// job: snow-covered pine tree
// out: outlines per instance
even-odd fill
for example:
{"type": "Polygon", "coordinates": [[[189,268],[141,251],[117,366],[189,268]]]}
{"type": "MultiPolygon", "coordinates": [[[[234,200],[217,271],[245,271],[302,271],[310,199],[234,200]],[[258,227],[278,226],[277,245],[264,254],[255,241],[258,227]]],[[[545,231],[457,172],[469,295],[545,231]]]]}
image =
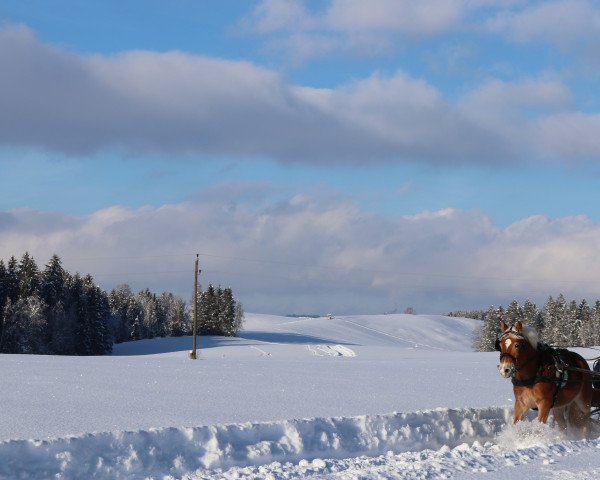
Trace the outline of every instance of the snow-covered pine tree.
{"type": "Polygon", "coordinates": [[[158,303],[156,296],[149,289],[145,289],[137,294],[137,301],[141,309],[142,315],[142,329],[141,338],[153,338],[160,335],[161,331],[160,324],[160,315],[158,303]]]}
{"type": "Polygon", "coordinates": [[[597,300],[594,305],[591,312],[589,324],[589,342],[590,346],[600,346],[600,300],[597,300]]]}
{"type": "Polygon", "coordinates": [[[33,294],[26,297],[21,298],[14,303],[9,299],[5,308],[4,320],[4,327],[0,344],[0,351],[4,353],[39,354],[47,352],[46,346],[43,335],[45,326],[45,320],[43,312],[45,307],[43,302],[37,295],[33,294]]]}
{"type": "Polygon", "coordinates": [[[34,259],[30,256],[28,252],[25,252],[20,260],[18,268],[19,290],[19,298],[25,298],[31,296],[39,292],[40,278],[40,274],[39,269],[34,259]]]}
{"type": "Polygon", "coordinates": [[[87,302],[85,289],[83,280],[80,275],[77,273],[70,278],[69,289],[69,312],[73,326],[73,335],[74,353],[78,355],[90,355],[92,351],[92,339],[91,328],[87,316],[87,302]]]}
{"type": "Polygon", "coordinates": [[[130,309],[130,302],[134,301],[134,296],[128,284],[123,284],[113,288],[108,297],[111,312],[110,327],[115,343],[119,343],[131,340],[131,328],[132,320],[129,315],[130,309]]]}
{"type": "Polygon", "coordinates": [[[226,288],[224,289],[220,289],[219,304],[219,323],[222,331],[225,336],[235,336],[237,332],[235,324],[235,302],[231,288],[226,288]]]}
{"type": "Polygon", "coordinates": [[[523,310],[523,320],[524,324],[533,327],[539,334],[541,337],[543,334],[543,325],[541,312],[540,312],[535,303],[528,299],[526,299],[523,305],[522,312],[523,310]]]}
{"type": "Polygon", "coordinates": [[[17,301],[19,297],[19,272],[18,263],[15,257],[11,256],[7,264],[6,274],[5,279],[5,291],[7,296],[13,303],[17,301]]]}
{"type": "Polygon", "coordinates": [[[133,296],[130,300],[127,309],[127,316],[129,320],[130,330],[130,340],[137,340],[145,338],[143,328],[143,311],[138,301],[137,296],[133,296]]]}
{"type": "Polygon", "coordinates": [[[560,317],[562,315],[559,311],[559,304],[554,300],[552,296],[549,296],[543,308],[543,321],[545,326],[544,331],[544,341],[550,344],[557,344],[557,331],[559,327],[560,317]]]}
{"type": "Polygon", "coordinates": [[[201,335],[221,335],[218,324],[218,302],[215,289],[213,285],[210,283],[205,292],[203,292],[200,298],[198,319],[199,324],[198,330],[201,335]]]}
{"type": "Polygon", "coordinates": [[[580,338],[579,336],[581,328],[581,322],[578,316],[578,308],[576,300],[572,300],[565,305],[564,316],[562,320],[563,326],[560,330],[561,338],[560,344],[571,347],[574,346],[580,346],[580,338]]]}
{"type": "Polygon", "coordinates": [[[65,283],[66,273],[63,268],[59,257],[55,254],[46,265],[44,270],[41,274],[40,281],[40,295],[45,303],[46,308],[44,313],[47,321],[46,332],[46,341],[50,348],[51,352],[55,353],[64,349],[63,344],[64,340],[65,326],[61,324],[66,321],[64,304],[65,296],[65,283]]]}
{"type": "Polygon", "coordinates": [[[2,333],[4,321],[4,307],[8,299],[6,289],[6,276],[7,274],[5,265],[2,259],[0,259],[0,338],[2,337],[2,333]]]}
{"type": "Polygon", "coordinates": [[[239,301],[235,301],[235,309],[234,326],[234,330],[236,335],[243,327],[245,316],[244,309],[242,303],[239,301]]]}
{"type": "Polygon", "coordinates": [[[84,330],[87,337],[81,347],[82,355],[101,355],[112,352],[112,343],[113,343],[108,325],[110,310],[107,296],[94,282],[92,277],[88,273],[83,280],[84,304],[84,330]]]}
{"type": "Polygon", "coordinates": [[[159,302],[164,313],[166,325],[165,327],[167,336],[181,336],[191,333],[191,321],[186,308],[185,302],[179,297],[171,293],[163,292],[159,298],[159,302]]]}
{"type": "Polygon", "coordinates": [[[524,316],[523,311],[516,300],[513,300],[509,305],[504,315],[504,320],[507,325],[514,325],[518,321],[524,321],[524,316]]]}
{"type": "Polygon", "coordinates": [[[59,256],[54,254],[46,265],[44,270],[41,275],[40,282],[40,295],[48,307],[52,308],[58,303],[64,300],[65,280],[65,271],[62,266],[62,262],[59,256]]]}
{"type": "Polygon", "coordinates": [[[586,300],[587,299],[582,299],[577,308],[576,317],[577,315],[577,338],[580,346],[584,346],[588,345],[589,340],[585,332],[586,328],[589,324],[591,314],[591,310],[586,300]]]}
{"type": "Polygon", "coordinates": [[[474,334],[473,343],[474,350],[479,351],[493,351],[500,327],[500,321],[504,312],[500,309],[496,309],[492,306],[490,306],[485,314],[485,318],[480,326],[478,326],[474,334]]]}

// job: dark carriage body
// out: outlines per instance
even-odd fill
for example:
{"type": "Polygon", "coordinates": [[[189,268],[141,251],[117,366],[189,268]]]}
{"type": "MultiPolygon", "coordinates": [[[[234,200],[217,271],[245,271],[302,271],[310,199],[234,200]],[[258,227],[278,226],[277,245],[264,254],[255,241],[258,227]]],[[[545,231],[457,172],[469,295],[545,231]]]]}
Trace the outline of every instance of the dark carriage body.
{"type": "Polygon", "coordinates": [[[592,392],[592,407],[597,409],[593,413],[600,413],[600,359],[597,359],[594,364],[593,367],[592,392]]]}

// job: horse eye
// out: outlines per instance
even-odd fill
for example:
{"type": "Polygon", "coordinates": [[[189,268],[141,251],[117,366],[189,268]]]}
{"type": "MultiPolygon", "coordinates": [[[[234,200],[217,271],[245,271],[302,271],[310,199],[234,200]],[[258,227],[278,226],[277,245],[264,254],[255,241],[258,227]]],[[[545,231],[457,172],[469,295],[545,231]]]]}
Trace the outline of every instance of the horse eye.
{"type": "Polygon", "coordinates": [[[515,346],[515,348],[520,349],[522,345],[521,343],[516,343],[515,346]]]}

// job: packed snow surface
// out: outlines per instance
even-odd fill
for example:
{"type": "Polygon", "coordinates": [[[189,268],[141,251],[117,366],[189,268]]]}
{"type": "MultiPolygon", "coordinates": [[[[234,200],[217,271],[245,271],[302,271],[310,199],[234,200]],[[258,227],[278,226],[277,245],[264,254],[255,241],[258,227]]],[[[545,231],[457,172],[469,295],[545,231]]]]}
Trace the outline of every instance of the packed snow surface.
{"type": "MultiPolygon", "coordinates": [[[[199,361],[187,358],[191,338],[154,339],[116,345],[112,357],[73,357],[0,355],[0,478],[185,478],[190,479],[235,478],[473,478],[486,472],[486,478],[597,478],[600,474],[600,440],[563,438],[553,427],[528,421],[509,427],[513,402],[511,384],[497,375],[497,354],[472,352],[470,341],[477,321],[439,316],[405,315],[352,316],[329,319],[249,315],[239,338],[201,337],[199,361]]],[[[586,357],[597,355],[593,350],[582,350],[586,357]]]]}

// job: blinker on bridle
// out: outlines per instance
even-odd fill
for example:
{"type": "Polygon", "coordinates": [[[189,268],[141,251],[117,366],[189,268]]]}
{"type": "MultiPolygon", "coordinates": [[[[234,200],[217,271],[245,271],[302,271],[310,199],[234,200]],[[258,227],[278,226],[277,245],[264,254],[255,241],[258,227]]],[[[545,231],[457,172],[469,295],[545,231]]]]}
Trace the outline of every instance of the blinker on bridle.
{"type": "Polygon", "coordinates": [[[522,365],[518,366],[517,364],[518,362],[516,357],[506,352],[502,353],[500,341],[505,335],[510,334],[514,335],[524,340],[524,336],[515,332],[511,330],[506,331],[501,337],[496,339],[495,344],[495,350],[500,352],[500,360],[501,362],[503,357],[507,357],[511,359],[516,371],[520,370],[522,368],[529,363],[535,358],[533,356],[522,365]]]}

